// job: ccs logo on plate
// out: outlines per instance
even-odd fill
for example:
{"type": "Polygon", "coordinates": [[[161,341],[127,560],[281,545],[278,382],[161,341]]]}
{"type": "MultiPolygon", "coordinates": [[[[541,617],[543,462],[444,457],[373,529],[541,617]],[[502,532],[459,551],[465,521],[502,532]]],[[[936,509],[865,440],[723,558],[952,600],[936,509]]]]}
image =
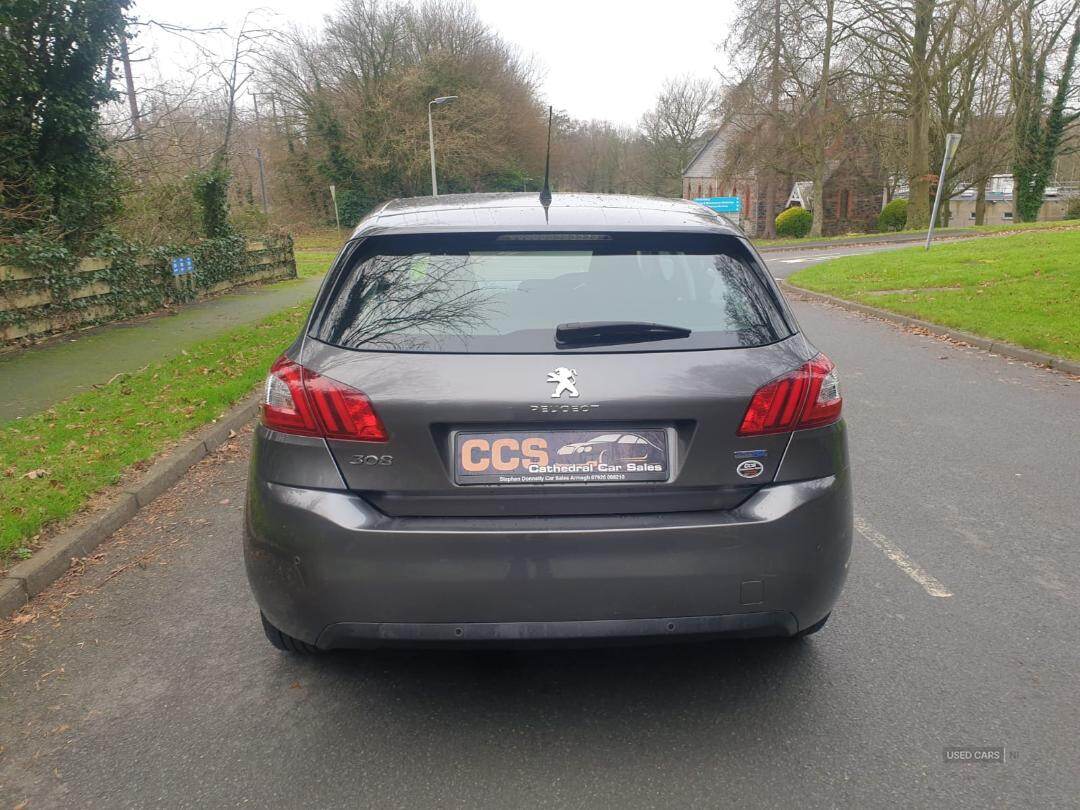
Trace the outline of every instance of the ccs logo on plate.
{"type": "Polygon", "coordinates": [[[760,476],[764,469],[763,464],[756,460],[751,459],[740,462],[736,467],[736,471],[741,477],[751,479],[760,476]]]}

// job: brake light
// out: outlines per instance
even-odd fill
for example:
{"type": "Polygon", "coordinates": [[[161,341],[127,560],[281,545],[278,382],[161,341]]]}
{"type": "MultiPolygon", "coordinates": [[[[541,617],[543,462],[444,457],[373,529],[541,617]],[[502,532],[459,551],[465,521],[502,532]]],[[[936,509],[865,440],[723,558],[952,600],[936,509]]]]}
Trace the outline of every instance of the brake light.
{"type": "Polygon", "coordinates": [[[738,432],[739,436],[770,434],[827,425],[839,420],[842,407],[838,376],[831,360],[823,354],[819,354],[799,368],[769,382],[756,391],[747,409],[738,432]]]}
{"type": "Polygon", "coordinates": [[[319,430],[303,386],[302,367],[282,355],[272,366],[266,381],[266,390],[262,413],[263,424],[276,430],[288,433],[319,436],[319,430]]]}
{"type": "Polygon", "coordinates": [[[387,434],[368,397],[360,391],[337,381],[317,374],[283,356],[273,364],[266,382],[266,395],[262,410],[262,421],[265,426],[282,432],[328,438],[376,442],[387,442],[387,434]]]}

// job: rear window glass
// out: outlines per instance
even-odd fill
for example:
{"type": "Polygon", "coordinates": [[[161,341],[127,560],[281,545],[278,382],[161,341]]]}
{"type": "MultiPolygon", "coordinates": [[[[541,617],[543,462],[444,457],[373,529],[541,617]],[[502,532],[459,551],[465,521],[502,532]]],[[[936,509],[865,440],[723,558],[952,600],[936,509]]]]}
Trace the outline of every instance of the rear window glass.
{"type": "Polygon", "coordinates": [[[649,235],[645,234],[473,234],[376,237],[366,240],[337,274],[321,297],[311,333],[321,341],[346,348],[384,351],[513,353],[663,351],[761,346],[792,334],[770,291],[738,239],[706,234],[649,235]],[[625,335],[579,345],[556,341],[559,325],[608,323],[661,324],[690,332],[659,340],[625,340],[625,335]]]}

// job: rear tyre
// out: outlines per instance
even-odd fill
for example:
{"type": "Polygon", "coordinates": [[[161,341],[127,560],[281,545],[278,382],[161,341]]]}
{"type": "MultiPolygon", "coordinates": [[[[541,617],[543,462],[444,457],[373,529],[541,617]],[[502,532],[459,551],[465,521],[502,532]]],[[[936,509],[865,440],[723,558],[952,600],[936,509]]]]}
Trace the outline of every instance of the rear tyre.
{"type": "Polygon", "coordinates": [[[818,632],[825,626],[832,613],[829,613],[816,623],[797,632],[792,638],[799,639],[805,638],[818,632]]]}
{"type": "Polygon", "coordinates": [[[272,646],[286,652],[303,655],[312,655],[318,652],[317,648],[285,633],[269,622],[266,616],[260,610],[260,615],[265,635],[272,646]]]}

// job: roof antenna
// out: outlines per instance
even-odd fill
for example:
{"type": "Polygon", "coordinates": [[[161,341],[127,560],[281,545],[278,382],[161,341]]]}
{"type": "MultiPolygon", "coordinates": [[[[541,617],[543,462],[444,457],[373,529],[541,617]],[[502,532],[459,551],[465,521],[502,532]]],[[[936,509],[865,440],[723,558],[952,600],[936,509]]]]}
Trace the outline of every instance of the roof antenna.
{"type": "Polygon", "coordinates": [[[540,201],[545,210],[545,219],[547,216],[547,210],[552,201],[552,196],[549,184],[550,154],[551,140],[552,116],[552,108],[549,104],[549,118],[547,138],[547,149],[545,163],[545,171],[543,188],[540,193],[540,201]]]}

